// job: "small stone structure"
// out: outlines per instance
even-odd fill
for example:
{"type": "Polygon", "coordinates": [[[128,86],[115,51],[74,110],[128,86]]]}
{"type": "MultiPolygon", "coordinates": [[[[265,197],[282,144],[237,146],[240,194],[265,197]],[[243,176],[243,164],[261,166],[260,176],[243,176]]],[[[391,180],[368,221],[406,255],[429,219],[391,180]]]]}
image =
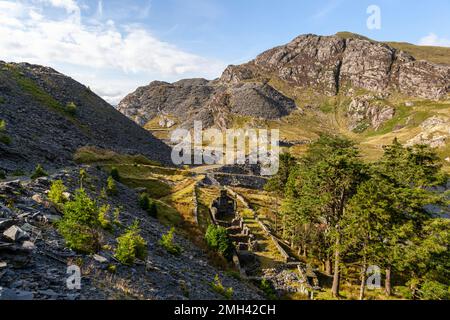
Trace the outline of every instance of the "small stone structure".
{"type": "Polygon", "coordinates": [[[233,217],[235,216],[236,208],[236,201],[228,195],[227,191],[225,190],[221,190],[220,195],[220,197],[213,201],[212,207],[216,209],[214,213],[214,216],[215,220],[226,220],[227,216],[229,217],[229,216],[233,217]]]}

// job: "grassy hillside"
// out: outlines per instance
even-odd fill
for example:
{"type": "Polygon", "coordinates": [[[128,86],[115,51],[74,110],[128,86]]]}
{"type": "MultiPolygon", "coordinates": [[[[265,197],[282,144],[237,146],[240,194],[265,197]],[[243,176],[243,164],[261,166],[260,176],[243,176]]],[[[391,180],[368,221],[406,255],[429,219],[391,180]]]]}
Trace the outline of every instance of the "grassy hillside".
{"type": "Polygon", "coordinates": [[[385,43],[397,49],[402,50],[410,54],[419,60],[426,60],[434,63],[441,64],[450,65],[450,48],[446,47],[428,46],[420,46],[408,43],[398,42],[387,42],[385,43]]]}

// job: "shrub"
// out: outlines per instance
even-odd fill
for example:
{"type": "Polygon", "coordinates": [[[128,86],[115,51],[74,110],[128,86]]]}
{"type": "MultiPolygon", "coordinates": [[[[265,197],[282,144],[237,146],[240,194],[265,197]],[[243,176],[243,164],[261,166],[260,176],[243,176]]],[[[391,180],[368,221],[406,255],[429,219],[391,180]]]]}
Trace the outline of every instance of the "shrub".
{"type": "Polygon", "coordinates": [[[110,211],[110,206],[111,205],[107,204],[100,207],[98,216],[98,220],[100,224],[103,229],[108,230],[112,229],[112,225],[110,220],[108,217],[108,215],[110,211]]]}
{"type": "Polygon", "coordinates": [[[5,171],[0,169],[0,179],[6,179],[6,172],[5,171]]]}
{"type": "Polygon", "coordinates": [[[209,225],[206,232],[205,237],[206,242],[209,247],[213,249],[219,253],[224,257],[228,259],[232,256],[233,244],[231,240],[228,235],[227,231],[224,227],[212,225],[209,225]]]}
{"type": "Polygon", "coordinates": [[[277,298],[276,293],[271,283],[265,278],[264,277],[261,281],[259,286],[261,290],[265,293],[266,297],[271,300],[275,300],[277,298]]]}
{"type": "Polygon", "coordinates": [[[144,210],[152,217],[157,217],[158,210],[155,201],[149,198],[149,197],[146,193],[142,193],[139,197],[139,198],[138,202],[140,207],[144,210]]]}
{"type": "Polygon", "coordinates": [[[113,274],[116,273],[117,269],[116,265],[110,264],[110,266],[109,264],[107,268],[108,272],[109,272],[113,274]]]}
{"type": "Polygon", "coordinates": [[[120,217],[120,210],[119,208],[115,208],[113,214],[113,219],[114,219],[113,221],[114,225],[118,226],[119,227],[121,226],[120,217]]]}
{"type": "Polygon", "coordinates": [[[31,176],[31,179],[36,179],[40,177],[44,177],[49,175],[48,174],[43,168],[40,164],[38,164],[35,169],[35,170],[31,176]]]}
{"type": "Polygon", "coordinates": [[[107,194],[112,195],[117,195],[118,192],[115,180],[114,179],[112,176],[109,176],[107,180],[107,186],[106,190],[107,194]]]}
{"type": "Polygon", "coordinates": [[[213,282],[211,282],[211,286],[213,290],[217,293],[221,295],[226,299],[230,300],[232,298],[233,294],[233,288],[225,288],[222,283],[218,275],[216,273],[216,275],[213,282]]]}
{"type": "Polygon", "coordinates": [[[138,201],[140,208],[146,211],[148,210],[150,201],[149,196],[145,193],[141,193],[143,194],[140,194],[138,201]]]}
{"type": "Polygon", "coordinates": [[[10,145],[12,143],[12,139],[8,136],[0,133],[0,142],[6,145],[10,145]]]}
{"type": "Polygon", "coordinates": [[[5,134],[4,133],[6,130],[6,124],[5,120],[1,119],[0,120],[0,142],[7,145],[11,144],[11,138],[5,134]]]}
{"type": "Polygon", "coordinates": [[[153,199],[152,201],[151,199],[149,207],[147,211],[149,215],[150,216],[156,218],[158,213],[158,211],[156,203],[153,199]]]}
{"type": "Polygon", "coordinates": [[[138,221],[135,221],[133,225],[121,236],[117,238],[117,246],[115,256],[122,264],[126,265],[130,265],[134,264],[136,258],[144,260],[147,255],[147,244],[145,240],[140,236],[140,231],[138,221]]]}
{"type": "Polygon", "coordinates": [[[77,112],[77,107],[75,103],[74,102],[70,102],[68,103],[67,104],[65,110],[69,115],[75,116],[77,112]]]}
{"type": "Polygon", "coordinates": [[[168,252],[174,255],[179,255],[181,252],[181,247],[177,245],[174,241],[174,235],[175,229],[171,228],[167,234],[164,234],[159,242],[160,245],[164,247],[167,251],[168,252]]]}
{"type": "Polygon", "coordinates": [[[94,253],[99,249],[98,216],[99,211],[95,202],[89,198],[85,191],[82,188],[76,191],[73,201],[69,201],[64,204],[63,210],[64,216],[58,224],[58,230],[64,238],[68,247],[78,252],[85,253],[94,253]]]}
{"type": "Polygon", "coordinates": [[[427,280],[422,284],[421,288],[420,293],[421,298],[425,300],[449,300],[450,298],[450,288],[449,286],[436,281],[433,281],[427,280]]]}
{"type": "Polygon", "coordinates": [[[115,180],[119,182],[120,182],[120,176],[119,171],[116,167],[112,167],[111,171],[110,172],[110,176],[115,180]]]}
{"type": "Polygon", "coordinates": [[[106,188],[102,188],[100,192],[99,198],[105,200],[107,200],[108,196],[107,193],[106,188]]]}
{"type": "Polygon", "coordinates": [[[86,170],[82,168],[79,172],[80,188],[83,188],[83,185],[88,176],[86,170]]]}
{"type": "Polygon", "coordinates": [[[52,182],[48,196],[51,202],[58,206],[63,206],[66,201],[67,200],[63,193],[68,189],[64,185],[62,180],[57,180],[52,182]]]}

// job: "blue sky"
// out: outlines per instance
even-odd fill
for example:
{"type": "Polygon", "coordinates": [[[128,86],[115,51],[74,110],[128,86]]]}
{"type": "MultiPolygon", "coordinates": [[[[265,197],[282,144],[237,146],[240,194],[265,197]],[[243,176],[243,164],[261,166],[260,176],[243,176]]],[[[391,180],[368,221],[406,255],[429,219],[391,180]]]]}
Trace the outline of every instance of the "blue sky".
{"type": "Polygon", "coordinates": [[[26,61],[51,66],[85,84],[112,103],[116,103],[127,93],[156,79],[170,81],[188,77],[217,78],[226,65],[242,63],[253,58],[264,50],[288,42],[299,34],[310,33],[328,35],[345,30],[359,33],[377,40],[393,40],[421,44],[450,46],[450,0],[413,1],[399,0],[311,0],[138,0],[130,1],[108,0],[0,0],[0,59],[7,61],[26,61]],[[366,23],[369,16],[366,11],[370,5],[378,5],[381,15],[381,28],[369,30],[366,23]]]}

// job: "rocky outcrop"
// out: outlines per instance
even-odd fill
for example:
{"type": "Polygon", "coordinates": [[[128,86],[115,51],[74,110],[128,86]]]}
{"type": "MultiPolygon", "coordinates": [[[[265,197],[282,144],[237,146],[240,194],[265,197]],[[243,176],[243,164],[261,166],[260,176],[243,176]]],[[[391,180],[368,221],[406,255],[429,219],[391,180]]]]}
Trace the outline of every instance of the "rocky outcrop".
{"type": "Polygon", "coordinates": [[[47,169],[71,164],[75,150],[83,146],[91,145],[124,153],[137,154],[142,154],[153,160],[169,163],[170,159],[170,148],[137,125],[95,94],[88,88],[72,79],[50,68],[27,64],[7,64],[0,61],[0,97],[2,102],[0,108],[0,119],[6,123],[6,133],[10,138],[10,144],[0,143],[0,170],[13,171],[17,170],[30,171],[39,163],[47,169]],[[73,106],[71,110],[66,109],[68,105],[73,106]]]}
{"type": "Polygon", "coordinates": [[[381,100],[377,100],[373,95],[364,95],[362,96],[354,97],[348,107],[347,113],[348,123],[348,129],[357,132],[362,132],[370,127],[376,130],[384,123],[389,120],[392,119],[395,114],[395,109],[392,107],[384,104],[381,100]]]}
{"type": "Polygon", "coordinates": [[[117,109],[139,124],[144,125],[149,121],[158,116],[170,115],[178,119],[181,127],[192,127],[194,121],[202,121],[203,127],[215,126],[219,128],[225,128],[232,115],[237,115],[265,119],[277,119],[288,114],[297,108],[294,101],[288,98],[268,84],[256,82],[246,83],[237,82],[229,86],[219,85],[215,82],[210,82],[203,79],[191,79],[177,82],[172,84],[161,82],[153,82],[148,86],[139,88],[122,100],[117,109]]]}
{"type": "Polygon", "coordinates": [[[214,87],[207,80],[201,79],[185,80],[171,84],[164,82],[154,81],[147,86],[138,88],[135,92],[125,97],[118,105],[118,110],[140,125],[144,125],[150,120],[162,113],[176,115],[182,118],[189,117],[191,113],[197,111],[210,100],[215,91],[214,87]]]}
{"type": "Polygon", "coordinates": [[[434,116],[424,121],[420,126],[422,130],[417,136],[411,139],[407,143],[407,145],[412,145],[423,144],[428,145],[433,148],[444,147],[450,138],[450,118],[443,116],[434,116]]]}
{"type": "Polygon", "coordinates": [[[307,88],[314,87],[327,94],[336,94],[344,84],[376,92],[393,91],[399,91],[407,95],[432,99],[439,99],[445,97],[450,91],[450,67],[423,61],[417,61],[410,55],[402,51],[397,50],[385,44],[358,37],[345,38],[338,36],[320,36],[308,34],[300,36],[287,44],[264,52],[255,59],[244,65],[228,67],[221,78],[222,82],[229,83],[256,78],[270,78],[275,77],[295,86],[307,88]]]}

